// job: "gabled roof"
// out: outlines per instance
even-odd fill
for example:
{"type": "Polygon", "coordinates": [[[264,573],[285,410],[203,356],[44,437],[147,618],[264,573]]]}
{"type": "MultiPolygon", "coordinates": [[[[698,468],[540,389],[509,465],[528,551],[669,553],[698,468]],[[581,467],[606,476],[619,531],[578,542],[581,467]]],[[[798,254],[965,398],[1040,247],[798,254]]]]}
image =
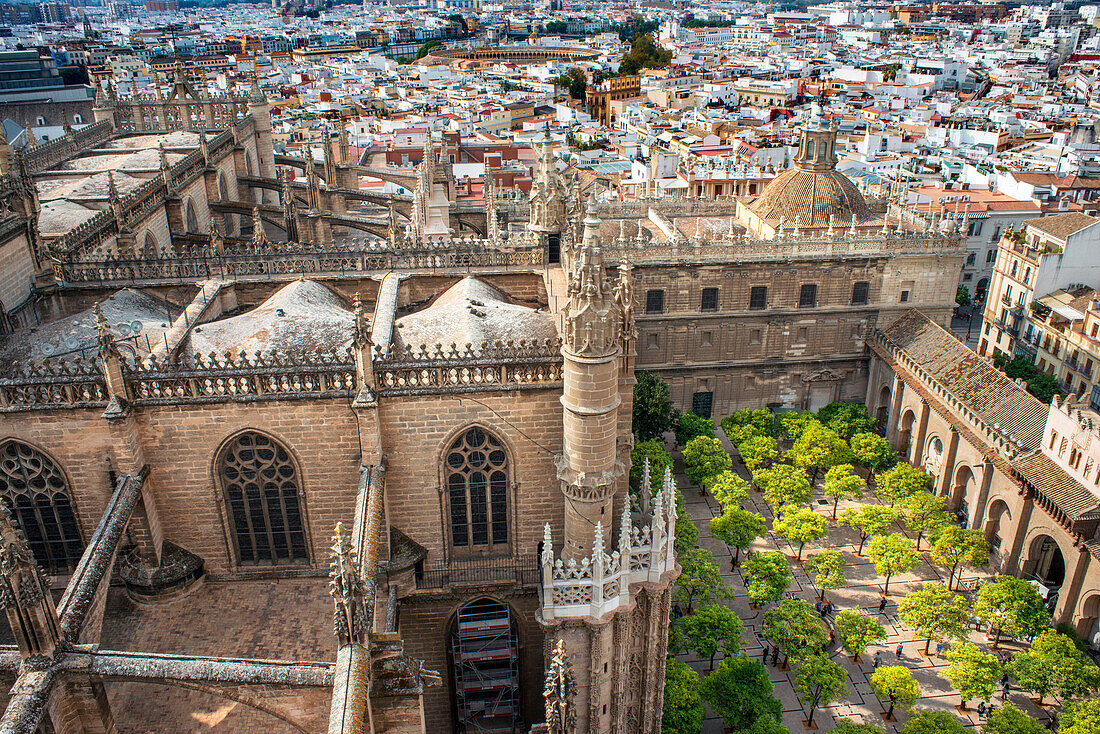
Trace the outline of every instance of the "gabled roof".
{"type": "Polygon", "coordinates": [[[1038,448],[1041,443],[1049,407],[1031,395],[1022,387],[964,345],[949,332],[919,311],[911,310],[883,331],[883,336],[920,366],[930,377],[961,401],[987,425],[1005,431],[1025,451],[1038,448]]]}
{"type": "Polygon", "coordinates": [[[1069,212],[1067,213],[1025,220],[1024,224],[1029,228],[1063,240],[1076,233],[1098,223],[1100,219],[1078,212],[1069,212]]]}
{"type": "Polygon", "coordinates": [[[1067,515],[1070,520],[1091,519],[1100,517],[1100,500],[1054,461],[1041,451],[1037,451],[1015,460],[1012,465],[1015,470],[1029,483],[1057,505],[1059,509],[1067,515]]]}

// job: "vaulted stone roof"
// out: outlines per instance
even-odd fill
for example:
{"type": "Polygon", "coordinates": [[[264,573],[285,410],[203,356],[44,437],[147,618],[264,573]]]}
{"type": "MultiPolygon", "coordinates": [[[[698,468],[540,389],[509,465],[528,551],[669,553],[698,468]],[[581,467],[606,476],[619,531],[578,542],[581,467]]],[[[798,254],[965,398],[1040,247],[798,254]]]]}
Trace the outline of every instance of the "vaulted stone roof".
{"type": "Polygon", "coordinates": [[[1049,407],[1031,395],[1026,390],[957,340],[952,334],[920,312],[912,309],[882,332],[885,337],[914,361],[932,378],[961,401],[989,426],[997,426],[1018,442],[1022,451],[1038,448],[1042,439],[1049,407]]]}
{"type": "Polygon", "coordinates": [[[412,347],[442,345],[448,348],[452,343],[461,348],[468,344],[476,348],[483,342],[488,342],[525,339],[530,342],[541,342],[546,339],[555,339],[558,335],[554,317],[547,312],[512,303],[501,291],[484,281],[474,277],[466,277],[438,296],[432,304],[424,309],[402,317],[396,320],[395,345],[412,347]]]}

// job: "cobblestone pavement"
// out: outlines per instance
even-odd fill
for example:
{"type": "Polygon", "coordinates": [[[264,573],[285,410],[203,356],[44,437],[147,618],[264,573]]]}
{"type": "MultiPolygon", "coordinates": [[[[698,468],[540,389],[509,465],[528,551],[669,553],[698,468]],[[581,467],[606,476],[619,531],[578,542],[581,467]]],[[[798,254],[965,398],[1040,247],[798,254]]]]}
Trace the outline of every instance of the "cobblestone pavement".
{"type": "MultiPolygon", "coordinates": [[[[170,604],[140,607],[130,602],[120,588],[110,591],[101,648],[108,649],[204,655],[311,660],[334,660],[336,647],[331,628],[331,603],[325,578],[206,583],[187,597],[170,604]]],[[[221,734],[289,733],[299,731],[276,717],[216,694],[166,685],[125,683],[108,685],[108,693],[119,734],[214,732],[221,734]]]]}
{"type": "MultiPolygon", "coordinates": [[[[938,673],[948,662],[936,656],[934,643],[931,657],[922,654],[926,640],[918,638],[897,619],[897,600],[927,581],[945,581],[947,572],[930,564],[927,553],[928,540],[921,541],[925,562],[912,573],[891,577],[886,613],[877,613],[883,590],[882,581],[865,555],[857,558],[858,534],[832,520],[828,536],[803,548],[803,560],[824,548],[839,549],[845,554],[847,587],[826,594],[837,611],[857,607],[876,617],[889,633],[883,645],[870,647],[857,665],[839,648],[831,657],[848,671],[848,695],[844,700],[816,711],[814,721],[820,731],[831,729],[839,718],[847,717],[885,727],[888,734],[899,731],[909,716],[897,706],[894,721],[884,722],[881,714],[885,711],[869,686],[874,652],[882,650],[882,665],[908,665],[923,691],[917,706],[952,712],[969,728],[981,725],[973,700],[967,713],[956,710],[961,698],[938,673]],[[904,647],[900,661],[894,656],[897,645],[904,647]]],[[[723,542],[710,536],[709,521],[721,511],[717,501],[687,483],[677,452],[677,483],[684,493],[687,510],[699,529],[699,546],[713,552],[719,562],[724,580],[734,589],[735,598],[726,602],[739,616],[744,626],[742,651],[752,658],[760,660],[765,642],[759,633],[764,610],[753,610],[748,603],[739,567],[731,571],[732,553],[723,542]]],[[[812,603],[820,594],[802,565],[795,562],[798,549],[770,531],[753,545],[753,550],[780,550],[791,560],[793,580],[789,592],[812,603]]],[[[770,678],[784,709],[784,722],[793,734],[804,732],[806,713],[793,688],[794,673],[769,665],[770,678]]],[[[1031,704],[1027,694],[1012,690],[1008,699],[1044,723],[1048,714],[1031,704]]],[[[761,513],[771,521],[772,513],[759,492],[751,489],[745,507],[761,513]]],[[[734,456],[734,470],[747,480],[750,475],[720,427],[717,432],[727,450],[734,456]]],[[[991,569],[964,569],[964,581],[972,585],[995,575],[991,569]]],[[[725,731],[721,721],[708,712],[703,734],[713,734],[725,731]]],[[[812,506],[828,518],[832,517],[831,501],[824,499],[819,490],[812,506]]],[[[708,663],[688,654],[678,657],[704,676],[708,663]]],[[[970,640],[988,649],[989,642],[983,632],[971,631],[970,640]]],[[[839,510],[864,502],[878,501],[868,493],[861,502],[841,502],[839,510]]],[[[1019,650],[1020,645],[1002,640],[999,651],[1019,650]]],[[[1003,701],[999,691],[992,702],[999,707],[1003,701]]],[[[889,532],[906,531],[898,522],[889,532]]],[[[715,659],[716,667],[721,659],[721,653],[715,659]]]]}

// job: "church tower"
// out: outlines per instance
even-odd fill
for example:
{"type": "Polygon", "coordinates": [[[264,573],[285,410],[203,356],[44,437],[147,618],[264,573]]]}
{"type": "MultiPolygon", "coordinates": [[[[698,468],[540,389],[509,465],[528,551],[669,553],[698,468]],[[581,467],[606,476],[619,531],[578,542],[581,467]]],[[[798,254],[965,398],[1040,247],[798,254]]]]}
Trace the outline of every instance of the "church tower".
{"type": "Polygon", "coordinates": [[[535,180],[530,193],[530,215],[527,227],[528,237],[532,239],[532,244],[540,244],[546,248],[548,262],[552,264],[560,262],[564,231],[568,225],[567,206],[568,193],[556,169],[553,154],[553,144],[548,127],[544,139],[539,146],[539,165],[535,180]]]}
{"type": "Polygon", "coordinates": [[[564,536],[557,547],[547,523],[542,546],[542,602],[539,619],[546,632],[545,645],[548,666],[553,651],[565,650],[566,661],[557,660],[558,667],[567,662],[576,675],[567,695],[559,691],[555,710],[572,712],[576,734],[659,734],[672,583],[679,572],[674,556],[675,490],[671,476],[651,479],[647,473],[635,499],[628,492],[631,411],[628,395],[633,384],[634,318],[630,265],[619,265],[617,280],[610,279],[603,260],[595,202],[589,201],[581,242],[569,252],[565,265],[567,296],[558,316],[563,358],[563,450],[556,463],[564,505],[564,536]]]}

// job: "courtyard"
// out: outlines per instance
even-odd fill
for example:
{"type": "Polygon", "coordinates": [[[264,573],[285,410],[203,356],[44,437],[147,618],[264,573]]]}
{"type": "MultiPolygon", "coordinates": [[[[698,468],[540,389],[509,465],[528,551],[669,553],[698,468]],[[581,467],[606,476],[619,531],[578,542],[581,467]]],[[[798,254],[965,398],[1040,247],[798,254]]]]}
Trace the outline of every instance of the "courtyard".
{"type": "MultiPolygon", "coordinates": [[[[832,518],[834,501],[823,496],[821,473],[814,485],[810,507],[828,520],[828,530],[822,538],[808,541],[802,549],[774,531],[774,510],[751,482],[752,476],[726,432],[719,426],[713,435],[732,458],[732,471],[749,485],[747,497],[740,502],[741,508],[764,516],[767,530],[746,549],[749,555],[773,550],[783,554],[790,563],[791,581],[783,598],[803,600],[813,606],[822,596],[805,562],[823,550],[839,551],[843,558],[844,585],[827,591],[824,599],[835,607],[827,617],[831,624],[842,610],[858,610],[883,626],[886,639],[869,646],[856,663],[837,641],[826,646],[825,655],[845,670],[847,693],[816,708],[810,727],[806,723],[809,707],[799,700],[795,680],[798,662],[792,658],[788,667],[782,653],[776,665],[769,654],[766,670],[782,709],[782,723],[794,734],[812,729],[831,730],[841,718],[878,726],[889,732],[900,732],[910,717],[909,707],[897,704],[890,721],[884,718],[890,704],[876,696],[870,681],[877,655],[880,666],[905,666],[920,688],[916,708],[950,713],[965,727],[985,726],[987,719],[978,712],[978,700],[972,698],[964,709],[962,698],[943,675],[950,664],[934,640],[929,646],[930,654],[924,653],[927,640],[900,620],[897,602],[926,583],[946,584],[949,572],[929,557],[929,533],[924,534],[919,564],[889,578],[888,594],[884,596],[884,580],[868,556],[867,543],[859,556],[860,533],[832,518]]],[[[740,653],[755,661],[776,647],[763,636],[763,618],[770,605],[752,605],[747,594],[744,568],[745,552],[734,565],[735,549],[711,534],[710,521],[723,514],[723,506],[710,491],[704,492],[688,478],[680,452],[670,436],[664,445],[672,450],[677,484],[684,496],[684,509],[700,533],[696,546],[712,553],[732,598],[717,601],[734,611],[742,625],[740,653]]],[[[1012,681],[1005,696],[999,674],[991,703],[999,709],[1008,701],[1043,726],[1057,713],[1057,707],[1035,705],[1035,694],[1020,690],[1012,681]]],[[[972,616],[965,632],[966,640],[1001,658],[1028,647],[1026,642],[1002,635],[995,650],[989,627],[972,616]]],[[[997,576],[992,566],[962,565],[952,588],[972,605],[978,589],[997,576]]],[[[841,499],[837,504],[838,517],[845,509],[883,503],[872,488],[864,488],[862,499],[841,499]]],[[[711,663],[692,652],[682,652],[676,656],[705,679],[711,663]]],[[[708,705],[702,729],[706,734],[731,731],[708,705]]],[[[878,535],[899,533],[914,541],[918,536],[897,519],[878,535]]],[[[724,655],[719,651],[713,663],[717,670],[724,655]]]]}

